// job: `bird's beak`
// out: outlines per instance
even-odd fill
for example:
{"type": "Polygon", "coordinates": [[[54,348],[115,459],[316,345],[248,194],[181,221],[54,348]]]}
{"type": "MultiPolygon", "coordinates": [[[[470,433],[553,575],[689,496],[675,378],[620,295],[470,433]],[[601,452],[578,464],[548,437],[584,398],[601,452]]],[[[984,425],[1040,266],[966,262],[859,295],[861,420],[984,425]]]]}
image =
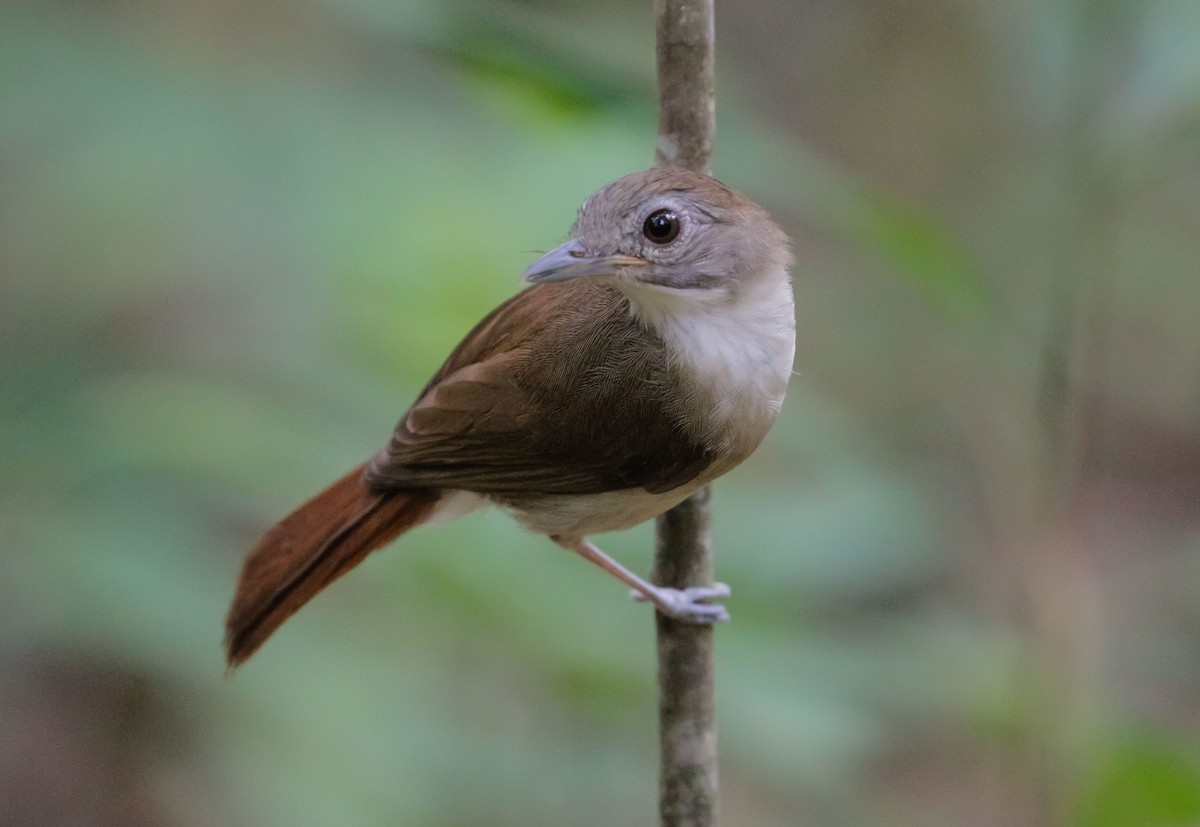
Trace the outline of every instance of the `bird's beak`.
{"type": "Polygon", "coordinates": [[[572,239],[550,251],[538,259],[526,269],[523,275],[524,280],[533,283],[559,282],[582,277],[595,276],[618,276],[625,268],[646,266],[646,260],[637,257],[621,254],[601,255],[588,253],[577,240],[572,239]]]}

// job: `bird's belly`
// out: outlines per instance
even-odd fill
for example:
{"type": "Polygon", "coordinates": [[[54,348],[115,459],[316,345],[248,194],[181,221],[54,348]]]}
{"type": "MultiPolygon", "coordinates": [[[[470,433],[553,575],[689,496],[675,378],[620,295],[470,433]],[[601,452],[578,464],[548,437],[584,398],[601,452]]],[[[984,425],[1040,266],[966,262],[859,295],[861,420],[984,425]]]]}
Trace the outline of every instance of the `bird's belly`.
{"type": "Polygon", "coordinates": [[[443,492],[441,497],[430,516],[425,520],[425,524],[436,524],[449,522],[489,504],[488,499],[481,495],[471,492],[460,490],[448,490],[443,492]]]}
{"type": "Polygon", "coordinates": [[[655,494],[640,488],[635,488],[584,495],[544,495],[526,498],[506,498],[500,503],[526,528],[532,531],[558,537],[580,537],[596,533],[629,528],[655,517],[681,502],[702,485],[700,480],[666,492],[655,494]]]}

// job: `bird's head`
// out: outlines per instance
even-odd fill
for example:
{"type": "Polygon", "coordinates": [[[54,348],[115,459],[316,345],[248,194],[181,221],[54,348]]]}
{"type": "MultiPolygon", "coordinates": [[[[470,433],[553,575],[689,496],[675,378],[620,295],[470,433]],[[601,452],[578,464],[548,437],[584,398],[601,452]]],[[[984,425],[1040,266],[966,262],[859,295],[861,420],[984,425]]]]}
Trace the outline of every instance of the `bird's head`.
{"type": "Polygon", "coordinates": [[[623,177],[592,194],[580,209],[568,241],[540,257],[524,272],[524,280],[535,283],[559,282],[579,278],[604,279],[628,294],[650,290],[712,298],[734,295],[767,278],[785,278],[791,259],[787,237],[762,208],[707,175],[679,169],[655,168],[623,177]]]}

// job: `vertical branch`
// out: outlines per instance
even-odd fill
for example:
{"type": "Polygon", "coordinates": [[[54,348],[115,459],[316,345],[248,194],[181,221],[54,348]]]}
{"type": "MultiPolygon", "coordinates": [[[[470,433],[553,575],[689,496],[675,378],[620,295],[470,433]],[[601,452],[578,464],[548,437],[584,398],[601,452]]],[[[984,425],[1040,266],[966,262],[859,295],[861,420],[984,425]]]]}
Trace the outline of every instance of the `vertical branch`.
{"type": "MultiPolygon", "coordinates": [[[[716,824],[717,761],[714,692],[713,626],[684,623],[656,613],[660,728],[660,824],[664,827],[711,827],[716,824]]],[[[709,491],[707,487],[657,519],[656,548],[653,579],[656,584],[679,588],[712,584],[709,491]]]]}
{"type": "MultiPolygon", "coordinates": [[[[660,824],[664,827],[712,827],[715,823],[717,768],[712,627],[679,622],[656,613],[660,720],[660,824]]],[[[659,107],[659,128],[655,164],[708,172],[715,121],[713,55],[714,29],[713,0],[655,0],[659,107]]],[[[709,491],[707,487],[657,519],[653,582],[678,589],[712,584],[709,491]]]]}
{"type": "Polygon", "coordinates": [[[714,0],[655,0],[657,64],[659,99],[659,124],[655,163],[660,166],[675,166],[708,173],[715,127],[714,39],[714,0]]]}

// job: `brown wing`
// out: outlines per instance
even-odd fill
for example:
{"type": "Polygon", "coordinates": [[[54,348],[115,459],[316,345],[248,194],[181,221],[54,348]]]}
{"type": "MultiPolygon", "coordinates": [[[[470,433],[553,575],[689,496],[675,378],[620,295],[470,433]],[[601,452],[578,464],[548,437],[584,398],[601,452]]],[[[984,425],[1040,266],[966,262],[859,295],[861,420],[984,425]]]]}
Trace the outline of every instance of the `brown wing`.
{"type": "Polygon", "coordinates": [[[670,490],[697,476],[713,459],[712,451],[686,432],[679,410],[664,399],[683,400],[656,336],[633,319],[621,294],[597,283],[569,282],[529,287],[488,315],[459,345],[397,427],[389,446],[372,460],[365,480],[376,488],[413,487],[452,488],[487,494],[583,494],[635,487],[655,492],[670,490]]]}

